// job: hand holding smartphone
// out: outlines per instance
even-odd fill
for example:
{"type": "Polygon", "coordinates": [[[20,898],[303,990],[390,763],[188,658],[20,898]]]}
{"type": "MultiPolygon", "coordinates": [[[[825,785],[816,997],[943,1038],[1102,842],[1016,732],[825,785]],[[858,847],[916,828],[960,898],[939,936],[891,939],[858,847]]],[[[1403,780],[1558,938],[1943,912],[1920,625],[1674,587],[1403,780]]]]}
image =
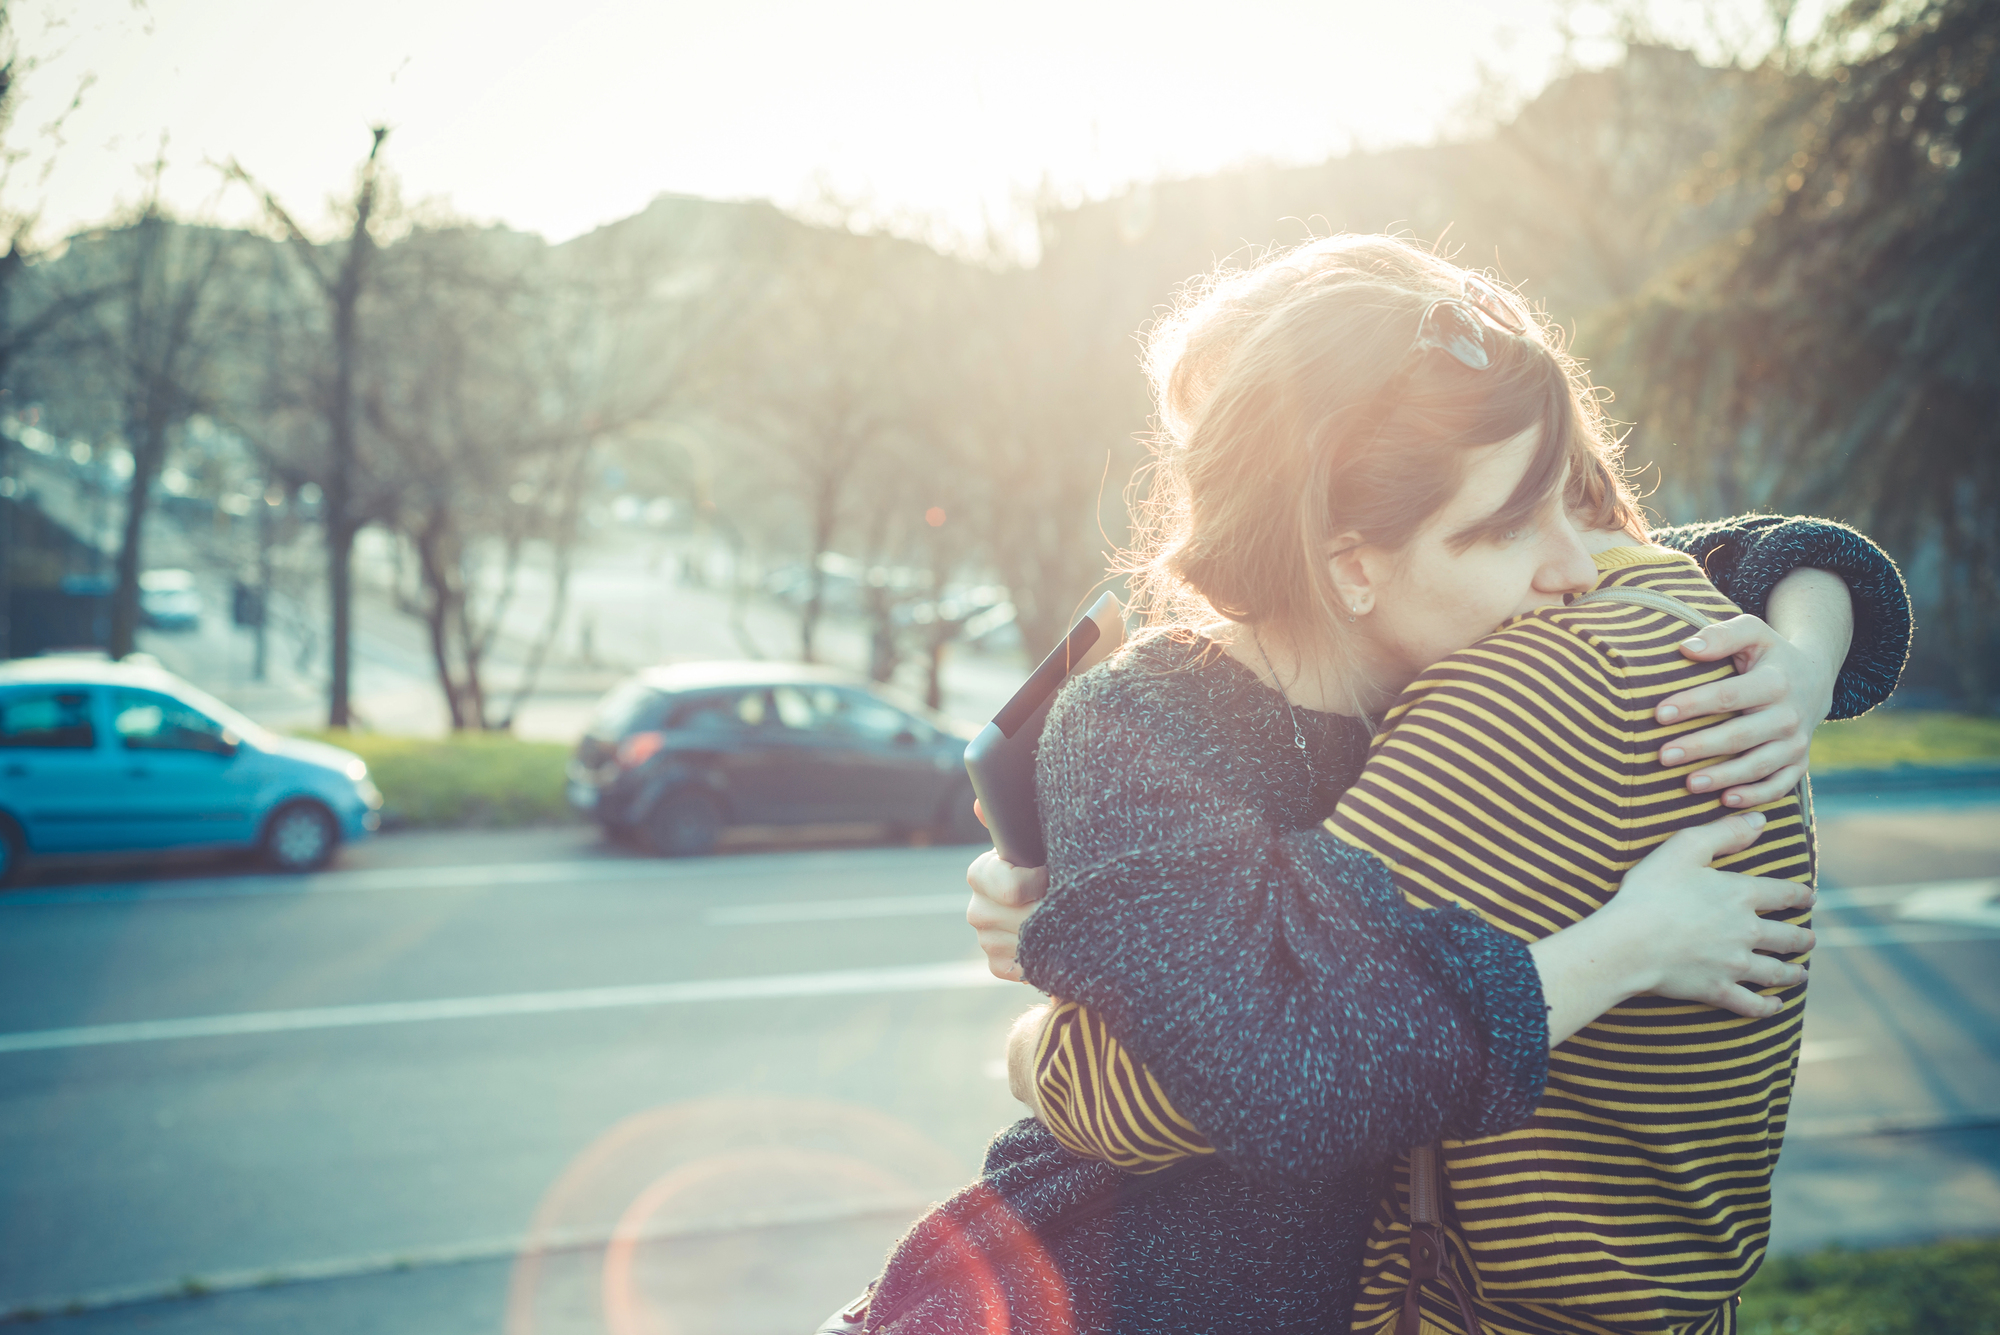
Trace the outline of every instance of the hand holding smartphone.
{"type": "Polygon", "coordinates": [[[1047,861],[1034,784],[1035,752],[1049,709],[1058,690],[1069,677],[1101,661],[1124,643],[1124,610],[1114,595],[1105,593],[1036,669],[1008,703],[966,748],[965,763],[996,850],[1005,861],[1021,867],[1040,867],[1047,861]]]}

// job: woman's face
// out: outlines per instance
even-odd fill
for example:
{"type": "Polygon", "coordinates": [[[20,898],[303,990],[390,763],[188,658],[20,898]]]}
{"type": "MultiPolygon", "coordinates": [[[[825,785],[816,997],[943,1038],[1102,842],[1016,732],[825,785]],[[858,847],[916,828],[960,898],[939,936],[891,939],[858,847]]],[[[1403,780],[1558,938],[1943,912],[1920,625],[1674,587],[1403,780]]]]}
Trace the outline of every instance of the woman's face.
{"type": "Polygon", "coordinates": [[[1400,692],[1426,667],[1482,638],[1510,618],[1588,590],[1597,581],[1593,563],[1558,485],[1536,513],[1512,528],[1495,529],[1490,521],[1507,503],[1533,459],[1541,431],[1538,426],[1508,440],[1479,449],[1466,468],[1459,492],[1400,550],[1392,553],[1362,545],[1336,561],[1336,578],[1345,570],[1356,578],[1354,598],[1367,604],[1355,627],[1371,677],[1385,691],[1400,692]]]}

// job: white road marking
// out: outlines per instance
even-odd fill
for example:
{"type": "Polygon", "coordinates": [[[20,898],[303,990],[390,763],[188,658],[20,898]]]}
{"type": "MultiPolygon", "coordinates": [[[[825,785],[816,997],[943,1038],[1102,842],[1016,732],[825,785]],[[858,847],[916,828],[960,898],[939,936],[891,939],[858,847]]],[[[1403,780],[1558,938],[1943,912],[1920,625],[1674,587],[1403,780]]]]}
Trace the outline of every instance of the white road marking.
{"type": "Polygon", "coordinates": [[[1866,1051],[1866,1045],[1856,1040],[1844,1039],[1809,1041],[1802,1042],[1798,1060],[1801,1065],[1834,1060],[1839,1060],[1858,1055],[1866,1051]]]}
{"type": "Polygon", "coordinates": [[[1020,986],[994,978],[981,960],[846,971],[737,978],[424,1001],[369,1004],[133,1022],[0,1034],[0,1054],[112,1045],[399,1024],[700,1003],[1020,986]]]}
{"type": "Polygon", "coordinates": [[[887,917],[962,914],[969,903],[969,893],[961,891],[953,894],[737,905],[712,908],[704,914],[704,923],[713,926],[736,926],[887,917]]]}
{"type": "Polygon", "coordinates": [[[1903,900],[1898,910],[1898,916],[1906,920],[1953,923],[2000,929],[2000,879],[1983,880],[1942,883],[1921,888],[1903,900]]]}
{"type": "Polygon", "coordinates": [[[2000,877],[1822,890],[1816,908],[1835,915],[1850,910],[1893,908],[1896,921],[1869,923],[1819,920],[1814,923],[1820,949],[1883,945],[1989,941],[2000,928],[2000,877]]]}
{"type": "Polygon", "coordinates": [[[1822,889],[1819,894],[1817,908],[1836,911],[1848,909],[1904,905],[1903,916],[1912,916],[1907,907],[1914,901],[1920,905],[1930,897],[1942,893],[1954,899],[1969,897],[1974,903],[2000,896],[2000,878],[1895,884],[1864,887],[1822,889]]]}
{"type": "Polygon", "coordinates": [[[315,895],[403,893],[530,886],[569,886],[612,883],[656,883],[666,888],[781,873],[856,878],[878,875],[887,867],[939,858],[943,849],[842,850],[840,854],[776,853],[671,861],[612,857],[520,864],[459,865],[323,872],[303,875],[248,875],[131,882],[0,892],[0,910],[11,908],[273,897],[296,899],[315,895]]]}

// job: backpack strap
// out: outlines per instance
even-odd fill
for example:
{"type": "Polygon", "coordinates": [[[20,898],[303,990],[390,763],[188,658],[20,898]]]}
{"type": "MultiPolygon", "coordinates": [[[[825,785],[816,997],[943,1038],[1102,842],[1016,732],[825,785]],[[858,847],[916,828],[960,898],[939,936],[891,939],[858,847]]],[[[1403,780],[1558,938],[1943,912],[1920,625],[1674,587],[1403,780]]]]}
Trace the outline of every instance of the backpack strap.
{"type": "Polygon", "coordinates": [[[1434,1142],[1413,1148],[1409,1155],[1410,1201],[1409,1279],[1394,1335],[1421,1335],[1419,1292],[1426,1280],[1442,1280],[1457,1304],[1466,1335],[1483,1335],[1483,1328],[1458,1277],[1452,1254],[1447,1249],[1442,1228],[1441,1210],[1442,1184],[1440,1175],[1441,1143],[1434,1142]]]}

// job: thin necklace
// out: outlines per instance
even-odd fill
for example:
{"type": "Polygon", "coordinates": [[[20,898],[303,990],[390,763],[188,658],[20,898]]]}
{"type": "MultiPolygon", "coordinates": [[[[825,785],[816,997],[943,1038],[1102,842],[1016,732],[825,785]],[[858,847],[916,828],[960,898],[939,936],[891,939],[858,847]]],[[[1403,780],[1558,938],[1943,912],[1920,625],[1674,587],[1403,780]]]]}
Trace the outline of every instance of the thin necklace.
{"type": "Polygon", "coordinates": [[[1284,684],[1259,636],[1253,631],[1252,636],[1267,667],[1282,702],[1284,703],[1294,731],[1294,743],[1302,759],[1306,773],[1308,792],[1316,791],[1316,778],[1313,771],[1309,748],[1295,710],[1285,690],[1284,684]]]}

